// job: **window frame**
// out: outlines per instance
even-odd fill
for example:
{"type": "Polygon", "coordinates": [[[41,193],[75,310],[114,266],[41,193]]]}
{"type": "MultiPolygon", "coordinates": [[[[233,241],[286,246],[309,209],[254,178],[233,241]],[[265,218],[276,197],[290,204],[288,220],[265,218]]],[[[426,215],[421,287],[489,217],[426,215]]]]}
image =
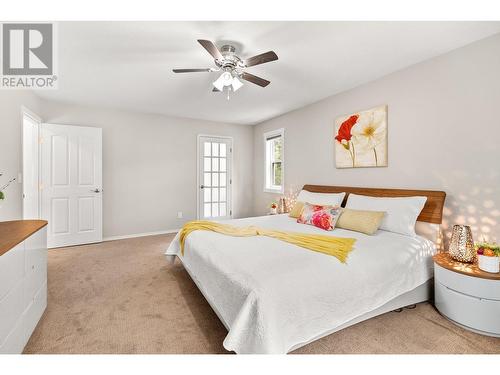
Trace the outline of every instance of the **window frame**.
{"type": "Polygon", "coordinates": [[[284,193],[285,171],[285,128],[282,128],[271,131],[263,133],[264,149],[264,184],[263,191],[269,193],[282,194],[284,193]],[[268,143],[269,139],[276,137],[281,137],[282,146],[281,157],[281,186],[271,185],[272,177],[272,173],[271,160],[268,158],[270,150],[268,147],[268,143]]]}

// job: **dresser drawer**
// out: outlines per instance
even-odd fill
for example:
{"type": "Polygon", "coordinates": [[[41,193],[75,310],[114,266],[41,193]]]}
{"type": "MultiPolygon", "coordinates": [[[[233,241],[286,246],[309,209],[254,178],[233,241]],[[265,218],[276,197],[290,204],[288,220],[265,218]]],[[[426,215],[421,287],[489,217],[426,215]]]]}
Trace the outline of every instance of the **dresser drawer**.
{"type": "Polygon", "coordinates": [[[20,281],[4,298],[0,300],[0,345],[2,345],[18,320],[21,320],[21,317],[25,309],[23,297],[23,281],[20,281]]]}
{"type": "Polygon", "coordinates": [[[25,241],[25,272],[26,274],[32,271],[41,264],[46,264],[47,254],[47,250],[45,238],[46,238],[46,229],[42,228],[27,239],[25,241]]]}
{"type": "Polygon", "coordinates": [[[435,279],[435,306],[443,315],[456,322],[463,325],[489,334],[500,335],[500,301],[480,298],[463,294],[448,288],[435,279]]]}
{"type": "Polygon", "coordinates": [[[0,256],[0,300],[4,297],[21,281],[24,276],[25,249],[24,241],[0,256]]]}
{"type": "Polygon", "coordinates": [[[43,249],[26,249],[26,257],[28,260],[28,254],[30,259],[28,271],[26,271],[24,287],[24,303],[25,307],[32,303],[36,294],[46,282],[47,278],[47,251],[43,249]]]}
{"type": "Polygon", "coordinates": [[[0,345],[0,354],[17,354],[22,353],[25,345],[24,324],[24,319],[19,319],[8,336],[0,345]]]}
{"type": "Polygon", "coordinates": [[[482,278],[469,276],[445,269],[437,264],[435,264],[435,278],[443,285],[458,292],[469,295],[500,301],[500,281],[496,280],[484,279],[482,278]]]}
{"type": "Polygon", "coordinates": [[[30,337],[37,325],[47,306],[47,283],[45,282],[37,292],[33,299],[32,303],[28,307],[24,314],[24,345],[27,343],[30,337]]]}
{"type": "MultiPolygon", "coordinates": [[[[0,222],[0,241],[5,238],[9,240],[5,245],[10,247],[0,256],[0,353],[21,353],[47,305],[47,265],[46,222],[34,220],[0,222]],[[23,241],[11,248],[9,243],[15,243],[19,241],[23,241]]],[[[2,368],[0,364],[0,372],[2,368]]]]}

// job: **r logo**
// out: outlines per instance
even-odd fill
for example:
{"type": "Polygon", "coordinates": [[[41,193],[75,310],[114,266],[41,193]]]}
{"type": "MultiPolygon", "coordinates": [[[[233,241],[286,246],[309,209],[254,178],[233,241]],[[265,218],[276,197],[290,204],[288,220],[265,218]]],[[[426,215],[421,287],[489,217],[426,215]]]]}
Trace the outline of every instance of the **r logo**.
{"type": "Polygon", "coordinates": [[[3,24],[2,35],[2,39],[3,53],[2,58],[3,64],[3,75],[53,75],[53,25],[45,23],[39,24],[21,24],[3,24]]]}

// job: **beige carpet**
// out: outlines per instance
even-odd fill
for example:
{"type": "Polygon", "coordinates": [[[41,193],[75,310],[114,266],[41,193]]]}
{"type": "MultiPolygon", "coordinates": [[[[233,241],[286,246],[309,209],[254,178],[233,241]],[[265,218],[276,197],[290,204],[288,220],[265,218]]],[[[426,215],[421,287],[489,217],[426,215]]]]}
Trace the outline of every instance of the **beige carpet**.
{"type": "MultiPolygon", "coordinates": [[[[173,236],[163,235],[108,242],[101,244],[50,250],[48,261],[48,307],[25,349],[25,353],[227,353],[221,345],[227,332],[180,264],[168,267],[162,254],[173,236]]],[[[440,316],[430,304],[424,303],[411,310],[383,315],[333,334],[300,349],[295,353],[500,353],[500,339],[483,336],[461,329],[440,316]]]]}

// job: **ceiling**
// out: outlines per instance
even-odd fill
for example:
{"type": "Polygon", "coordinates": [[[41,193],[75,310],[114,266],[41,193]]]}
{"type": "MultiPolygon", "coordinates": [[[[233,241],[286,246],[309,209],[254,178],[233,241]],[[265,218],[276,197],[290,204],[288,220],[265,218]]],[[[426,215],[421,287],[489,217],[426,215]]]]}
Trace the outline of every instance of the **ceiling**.
{"type": "Polygon", "coordinates": [[[44,98],[66,102],[238,124],[255,124],[373,80],[411,65],[500,32],[500,22],[279,22],[63,22],[58,24],[58,90],[39,90],[35,93],[44,98]],[[213,93],[211,84],[220,73],[173,74],[172,68],[206,68],[214,66],[212,57],[197,43],[196,39],[210,39],[220,46],[230,40],[239,46],[237,53],[242,59],[273,49],[280,60],[246,69],[251,73],[272,81],[268,87],[262,88],[248,82],[227,101],[221,93],[213,93]]]}

